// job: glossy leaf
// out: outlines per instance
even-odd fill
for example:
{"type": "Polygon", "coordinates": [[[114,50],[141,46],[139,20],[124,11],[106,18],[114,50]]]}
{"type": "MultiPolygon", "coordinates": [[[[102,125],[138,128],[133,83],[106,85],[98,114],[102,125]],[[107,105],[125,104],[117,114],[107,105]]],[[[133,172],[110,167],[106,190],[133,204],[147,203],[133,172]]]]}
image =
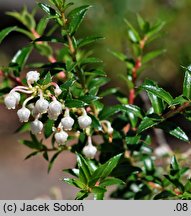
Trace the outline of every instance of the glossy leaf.
{"type": "Polygon", "coordinates": [[[167,121],[165,122],[161,125],[158,126],[166,132],[177,138],[186,142],[189,142],[189,139],[185,132],[178,126],[175,123],[167,121]]]}
{"type": "Polygon", "coordinates": [[[66,99],[65,103],[66,107],[71,108],[82,108],[88,104],[80,100],[76,99],[66,99]]]}
{"type": "Polygon", "coordinates": [[[78,167],[80,170],[79,176],[83,175],[85,178],[86,179],[82,179],[86,181],[82,183],[86,183],[90,180],[91,174],[88,164],[84,158],[79,154],[77,154],[77,161],[78,167]]]}
{"type": "Polygon", "coordinates": [[[89,184],[90,186],[95,184],[98,180],[99,178],[102,181],[103,180],[107,177],[109,176],[112,171],[117,165],[118,164],[120,159],[122,155],[123,154],[119,154],[113,157],[104,164],[98,167],[98,170],[97,168],[93,174],[92,173],[91,179],[89,184]]]}
{"type": "Polygon", "coordinates": [[[57,13],[53,8],[48,5],[44,3],[38,3],[39,7],[49,15],[51,16],[55,16],[57,13]]]}
{"type": "Polygon", "coordinates": [[[170,94],[170,93],[159,87],[152,81],[150,80],[146,80],[140,88],[141,88],[147,91],[148,92],[153,94],[160,98],[169,104],[171,104],[173,100],[173,98],[170,94]]]}
{"type": "Polygon", "coordinates": [[[80,25],[83,20],[85,15],[87,11],[90,7],[89,5],[84,5],[86,6],[83,6],[76,8],[69,13],[68,16],[68,30],[71,36],[72,35],[76,32],[76,31],[80,25]]]}
{"type": "Polygon", "coordinates": [[[17,29],[17,27],[15,26],[11,26],[13,27],[8,27],[0,31],[0,43],[2,43],[2,42],[6,36],[7,36],[13,31],[17,29]]]}
{"type": "Polygon", "coordinates": [[[148,93],[149,98],[150,100],[155,113],[157,114],[161,114],[162,113],[164,109],[164,105],[163,101],[154,94],[150,93],[148,93]]]}
{"type": "Polygon", "coordinates": [[[49,71],[45,76],[43,80],[43,85],[47,85],[48,84],[52,81],[52,77],[49,71]]]}
{"type": "Polygon", "coordinates": [[[144,117],[139,126],[137,132],[138,134],[158,124],[163,121],[162,120],[162,119],[157,116],[154,117],[150,116],[151,117],[145,116],[147,117],[144,117]]]}
{"type": "Polygon", "coordinates": [[[183,85],[183,96],[184,96],[189,99],[191,99],[191,72],[188,71],[188,69],[185,73],[185,75],[183,85]]]}
{"type": "Polygon", "coordinates": [[[33,49],[32,46],[28,46],[26,47],[25,47],[21,49],[18,51],[17,52],[13,58],[11,62],[12,65],[16,64],[17,66],[18,64],[18,69],[19,71],[23,69],[24,65],[25,65],[28,58],[33,49]]]}
{"type": "Polygon", "coordinates": [[[100,112],[99,118],[102,119],[106,119],[111,116],[119,112],[127,112],[127,113],[131,112],[136,116],[140,118],[142,118],[142,116],[141,111],[139,107],[135,105],[115,105],[117,106],[113,106],[108,108],[108,107],[103,109],[102,112],[100,112]]]}
{"type": "Polygon", "coordinates": [[[123,185],[126,183],[124,182],[120,179],[112,177],[109,178],[107,178],[102,181],[99,185],[102,187],[105,187],[113,185],[123,185]]]}
{"type": "Polygon", "coordinates": [[[79,180],[78,179],[64,178],[63,181],[73,186],[77,187],[81,189],[84,189],[85,188],[85,184],[79,180]]]}
{"type": "Polygon", "coordinates": [[[96,186],[92,188],[92,192],[94,195],[94,200],[103,200],[104,196],[104,194],[107,190],[105,188],[97,186],[96,186]]]}
{"type": "Polygon", "coordinates": [[[86,190],[82,190],[78,192],[75,199],[78,200],[82,200],[86,198],[89,194],[86,190]]]}

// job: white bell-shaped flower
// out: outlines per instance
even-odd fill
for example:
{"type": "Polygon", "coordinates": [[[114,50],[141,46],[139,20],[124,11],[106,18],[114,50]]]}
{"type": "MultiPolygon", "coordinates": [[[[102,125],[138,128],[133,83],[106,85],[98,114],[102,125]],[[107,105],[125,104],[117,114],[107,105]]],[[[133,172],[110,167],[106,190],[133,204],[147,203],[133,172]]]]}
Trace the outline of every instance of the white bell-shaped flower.
{"type": "Polygon", "coordinates": [[[49,106],[49,102],[43,98],[41,98],[38,100],[37,101],[35,105],[36,111],[42,114],[47,112],[49,106]]]}
{"type": "Polygon", "coordinates": [[[18,105],[20,101],[21,96],[19,95],[21,94],[15,91],[11,91],[10,94],[14,96],[16,99],[16,104],[18,105]]]}
{"type": "Polygon", "coordinates": [[[43,124],[40,120],[36,119],[32,122],[31,121],[30,127],[31,125],[31,130],[32,134],[35,134],[36,135],[41,133],[43,128],[43,124]]]}
{"type": "Polygon", "coordinates": [[[7,108],[10,109],[15,109],[16,105],[18,105],[20,100],[20,94],[17,92],[13,91],[11,92],[5,97],[4,102],[7,108]]]}
{"type": "Polygon", "coordinates": [[[95,157],[97,150],[97,148],[96,147],[92,145],[92,141],[90,135],[88,138],[88,144],[83,148],[82,152],[87,158],[92,159],[95,157]]]}
{"type": "Polygon", "coordinates": [[[62,91],[58,85],[54,90],[55,96],[59,96],[62,92],[62,91]]]}
{"type": "Polygon", "coordinates": [[[28,122],[30,115],[30,110],[28,109],[29,108],[23,107],[17,111],[17,115],[18,115],[20,121],[23,122],[28,122]]]}
{"type": "Polygon", "coordinates": [[[36,71],[30,71],[26,74],[26,78],[29,83],[33,84],[33,83],[38,81],[40,77],[40,74],[36,71]]]}
{"type": "Polygon", "coordinates": [[[54,116],[57,116],[61,114],[62,110],[62,104],[58,101],[55,99],[49,104],[48,112],[50,112],[48,113],[54,116]]]}
{"type": "Polygon", "coordinates": [[[65,114],[63,118],[61,119],[61,123],[64,130],[71,130],[74,123],[74,119],[70,116],[69,111],[69,110],[70,109],[66,108],[65,114]]]}
{"type": "Polygon", "coordinates": [[[4,102],[7,108],[10,109],[15,109],[17,103],[17,99],[13,96],[15,95],[9,94],[4,98],[4,102]]]}
{"type": "Polygon", "coordinates": [[[62,130],[59,132],[55,133],[55,137],[54,135],[56,142],[60,145],[64,145],[68,138],[68,134],[64,131],[62,130]]]}
{"type": "Polygon", "coordinates": [[[90,126],[92,122],[92,120],[87,114],[84,108],[83,111],[83,112],[82,116],[78,117],[78,123],[81,129],[84,129],[90,126]]]}

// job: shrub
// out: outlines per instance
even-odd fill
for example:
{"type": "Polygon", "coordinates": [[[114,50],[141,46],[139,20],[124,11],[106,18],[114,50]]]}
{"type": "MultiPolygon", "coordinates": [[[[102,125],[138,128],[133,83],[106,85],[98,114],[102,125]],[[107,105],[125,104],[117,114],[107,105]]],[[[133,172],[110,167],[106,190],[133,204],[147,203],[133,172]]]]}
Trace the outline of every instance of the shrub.
{"type": "Polygon", "coordinates": [[[190,118],[190,109],[191,89],[190,85],[191,75],[191,68],[185,68],[185,75],[182,94],[175,98],[168,92],[162,88],[154,81],[147,79],[141,81],[140,76],[149,65],[150,61],[163,53],[164,49],[159,50],[145,51],[145,47],[155,40],[164,26],[164,22],[158,22],[152,25],[138,15],[137,19],[139,30],[133,27],[129,21],[125,20],[128,31],[128,39],[130,43],[131,53],[125,54],[120,52],[110,51],[113,55],[126,65],[126,73],[123,77],[128,87],[128,95],[123,94],[118,88],[108,88],[103,91],[102,87],[109,82],[100,60],[93,56],[92,52],[88,50],[88,45],[104,38],[100,36],[91,36],[84,38],[77,38],[76,34],[90,6],[86,5],[74,8],[72,3],[68,3],[63,0],[49,0],[49,4],[38,3],[39,7],[45,12],[45,16],[37,23],[34,17],[34,12],[29,12],[25,7],[21,13],[11,12],[7,13],[18,20],[23,24],[23,28],[12,26],[0,31],[0,43],[9,34],[14,31],[20,32],[30,39],[29,44],[19,50],[12,59],[8,66],[1,67],[2,82],[0,92],[8,109],[14,109],[21,104],[17,114],[20,121],[25,123],[18,131],[26,130],[30,132],[31,140],[23,140],[22,143],[33,150],[27,159],[40,153],[49,162],[48,169],[49,172],[58,155],[65,151],[71,151],[77,156],[76,168],[64,171],[73,174],[74,178],[63,178],[64,182],[79,188],[76,199],[83,199],[93,192],[94,199],[103,199],[108,186],[117,185],[116,189],[110,196],[119,199],[191,199],[191,182],[187,174],[189,170],[184,164],[186,154],[178,155],[183,166],[179,164],[170,147],[162,140],[164,131],[177,138],[186,142],[190,142],[188,136],[178,125],[173,122],[172,117],[182,114],[189,122],[190,118]],[[47,62],[35,62],[28,64],[28,58],[34,49],[41,55],[47,57],[47,62]],[[116,105],[109,107],[103,104],[103,98],[112,95],[119,101],[116,105]],[[158,138],[160,146],[153,151],[151,145],[154,135],[158,138]],[[42,143],[46,139],[50,139],[52,145],[49,147],[42,143]],[[51,29],[47,31],[47,26],[51,20],[54,24],[51,29]],[[101,143],[97,143],[96,134],[101,138],[101,143]],[[44,139],[38,139],[39,133],[43,133],[44,139]],[[25,70],[29,70],[24,78],[21,78],[25,70]],[[162,166],[158,163],[162,157],[162,166]],[[74,144],[69,145],[71,139],[74,144]],[[170,168],[167,167],[170,159],[170,168]],[[55,48],[54,43],[59,44],[55,48]],[[54,155],[50,158],[52,151],[54,155]]]}

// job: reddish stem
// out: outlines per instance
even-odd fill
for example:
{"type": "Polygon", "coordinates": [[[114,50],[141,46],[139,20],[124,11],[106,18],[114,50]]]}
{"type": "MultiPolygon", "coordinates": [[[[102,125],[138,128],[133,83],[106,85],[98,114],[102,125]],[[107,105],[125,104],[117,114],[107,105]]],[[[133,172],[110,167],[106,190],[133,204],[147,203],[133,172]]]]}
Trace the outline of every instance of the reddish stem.
{"type": "MultiPolygon", "coordinates": [[[[140,68],[142,64],[141,59],[141,57],[138,57],[135,64],[134,68],[132,70],[132,78],[134,86],[135,86],[137,77],[137,72],[139,68],[140,68]]],[[[135,96],[135,87],[133,87],[129,92],[129,104],[134,104],[135,96]]]]}

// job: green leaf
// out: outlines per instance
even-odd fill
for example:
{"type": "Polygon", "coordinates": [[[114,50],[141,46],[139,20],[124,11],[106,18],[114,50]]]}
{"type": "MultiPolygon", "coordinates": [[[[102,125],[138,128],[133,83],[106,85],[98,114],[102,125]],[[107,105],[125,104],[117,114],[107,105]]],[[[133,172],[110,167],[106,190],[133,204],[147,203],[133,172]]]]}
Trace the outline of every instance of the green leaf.
{"type": "Polygon", "coordinates": [[[150,93],[148,93],[149,98],[150,100],[155,113],[160,115],[163,111],[165,107],[164,108],[164,104],[163,101],[154,94],[150,93]]]}
{"type": "Polygon", "coordinates": [[[33,152],[26,156],[24,160],[26,160],[34,156],[35,156],[41,152],[37,151],[34,151],[36,152],[33,152]]]}
{"type": "Polygon", "coordinates": [[[148,31],[147,36],[149,39],[161,31],[162,28],[164,27],[165,23],[166,22],[160,21],[159,22],[155,24],[151,29],[150,27],[149,33],[148,31]]]}
{"type": "Polygon", "coordinates": [[[182,183],[176,178],[174,178],[170,175],[164,175],[164,177],[176,187],[182,192],[184,192],[184,187],[182,183]]]}
{"type": "Polygon", "coordinates": [[[49,173],[53,166],[53,164],[58,156],[61,152],[63,150],[60,150],[56,152],[52,157],[49,163],[48,168],[48,173],[49,173]]]}
{"type": "Polygon", "coordinates": [[[54,120],[52,120],[48,119],[44,126],[44,135],[46,139],[50,137],[52,133],[53,133],[52,128],[54,125],[54,120]]]}
{"type": "Polygon", "coordinates": [[[142,63],[146,63],[152,60],[165,52],[167,50],[156,50],[151,52],[150,52],[144,55],[142,61],[142,63]]]}
{"type": "Polygon", "coordinates": [[[42,56],[50,57],[48,56],[52,55],[53,52],[51,47],[47,44],[44,43],[40,44],[35,43],[34,46],[42,56]]]}
{"type": "Polygon", "coordinates": [[[15,26],[11,26],[13,27],[8,27],[0,31],[0,43],[2,43],[2,42],[6,36],[10,34],[11,32],[16,30],[18,28],[15,26]]]}
{"type": "Polygon", "coordinates": [[[163,129],[166,132],[177,138],[186,142],[189,142],[189,139],[185,132],[178,126],[174,123],[173,122],[165,121],[163,124],[159,125],[159,128],[163,129]]]}
{"type": "Polygon", "coordinates": [[[188,71],[188,69],[185,73],[185,75],[183,85],[183,96],[184,96],[189,99],[191,99],[191,72],[188,71]]]}
{"type": "Polygon", "coordinates": [[[100,185],[98,186],[105,187],[113,185],[123,185],[126,183],[120,179],[112,177],[108,178],[107,178],[100,182],[102,183],[98,184],[100,185]]]}
{"type": "Polygon", "coordinates": [[[94,200],[103,200],[104,196],[104,194],[107,190],[104,188],[97,186],[96,186],[92,188],[92,192],[94,195],[94,200]]]}
{"type": "Polygon", "coordinates": [[[38,6],[49,15],[52,16],[58,15],[57,14],[57,13],[53,8],[48,5],[44,3],[38,3],[38,6]]]}
{"type": "Polygon", "coordinates": [[[144,33],[147,33],[149,31],[150,27],[149,23],[142,18],[138,13],[137,15],[137,21],[140,28],[144,33]]]}
{"type": "Polygon", "coordinates": [[[85,58],[82,60],[80,62],[81,65],[89,64],[100,63],[103,61],[99,59],[94,57],[89,57],[91,58],[85,58]]]}
{"type": "Polygon", "coordinates": [[[155,196],[154,197],[153,199],[156,200],[162,199],[162,200],[171,198],[176,196],[177,195],[173,192],[169,190],[165,190],[161,192],[155,196]]]}
{"type": "Polygon", "coordinates": [[[104,37],[98,36],[91,36],[84,38],[77,41],[77,47],[80,48],[84,46],[88,45],[97,41],[100,40],[104,39],[104,37]]]}
{"type": "Polygon", "coordinates": [[[87,105],[88,104],[80,100],[76,99],[66,99],[65,103],[66,107],[71,108],[81,108],[87,105]]]}
{"type": "Polygon", "coordinates": [[[84,18],[87,11],[90,7],[89,5],[84,5],[86,6],[83,6],[76,8],[69,13],[67,19],[68,17],[68,30],[71,36],[72,35],[77,31],[77,30],[84,18]]]}
{"type": "Polygon", "coordinates": [[[163,100],[169,104],[171,104],[173,100],[173,98],[170,94],[170,93],[161,88],[156,85],[156,83],[150,80],[145,80],[145,81],[141,86],[140,88],[146,90],[146,91],[155,95],[163,100]]]}
{"type": "Polygon", "coordinates": [[[25,47],[21,49],[18,51],[17,52],[13,58],[11,62],[11,65],[15,65],[14,64],[18,65],[18,71],[21,71],[26,63],[27,60],[29,56],[32,51],[33,47],[32,46],[28,46],[26,47],[25,47]]]}
{"type": "Polygon", "coordinates": [[[77,99],[80,100],[87,104],[91,104],[90,103],[99,99],[100,98],[94,95],[84,95],[86,96],[82,96],[77,99]]]}
{"type": "Polygon", "coordinates": [[[139,107],[135,105],[117,105],[110,107],[106,107],[100,112],[99,117],[101,119],[106,119],[111,116],[119,112],[127,112],[127,113],[131,112],[136,116],[140,118],[142,118],[142,116],[141,111],[139,107]]]}
{"type": "Polygon", "coordinates": [[[175,156],[173,156],[171,160],[170,167],[171,169],[175,170],[179,170],[180,166],[179,168],[179,165],[175,156]]]}
{"type": "Polygon", "coordinates": [[[90,186],[93,186],[98,180],[99,179],[101,181],[105,179],[105,178],[109,176],[112,171],[117,165],[118,164],[120,159],[121,159],[122,154],[119,154],[113,157],[104,164],[98,167],[98,170],[97,168],[93,174],[92,173],[91,179],[89,183],[90,186]]]}
{"type": "Polygon", "coordinates": [[[182,96],[180,96],[176,97],[171,103],[171,106],[181,105],[185,103],[186,102],[188,101],[182,96]]]}
{"type": "Polygon", "coordinates": [[[123,62],[127,61],[127,56],[124,54],[120,52],[109,50],[110,53],[118,59],[123,62]]]}
{"type": "Polygon", "coordinates": [[[157,116],[149,116],[151,117],[145,116],[147,117],[144,117],[139,126],[137,132],[138,134],[158,124],[164,120],[157,116]]]}
{"type": "Polygon", "coordinates": [[[73,186],[77,187],[81,189],[84,189],[85,188],[85,184],[79,180],[78,179],[64,178],[63,181],[73,186]]]}
{"type": "Polygon", "coordinates": [[[81,177],[81,181],[85,184],[88,183],[89,179],[90,181],[91,174],[88,163],[86,161],[81,155],[77,153],[77,160],[78,168],[80,169],[79,178],[82,174],[85,178],[85,179],[83,178],[83,182],[81,177]],[[84,181],[85,180],[85,183],[84,181]]]}
{"type": "Polygon", "coordinates": [[[41,19],[40,20],[37,26],[36,30],[39,35],[43,35],[44,32],[46,28],[49,21],[50,20],[46,17],[45,17],[41,19]]]}
{"type": "Polygon", "coordinates": [[[78,200],[82,200],[86,198],[89,194],[86,190],[82,190],[78,192],[75,199],[78,200]]]}
{"type": "Polygon", "coordinates": [[[153,175],[155,171],[155,169],[153,161],[151,158],[146,158],[144,161],[144,165],[146,172],[147,175],[153,175]]]}
{"type": "Polygon", "coordinates": [[[141,39],[138,32],[137,31],[131,24],[130,22],[125,19],[125,23],[126,23],[129,29],[128,32],[129,37],[132,42],[136,43],[140,41],[141,39]]]}
{"type": "Polygon", "coordinates": [[[52,77],[49,71],[45,76],[43,80],[43,85],[47,85],[48,84],[52,81],[52,77]]]}

